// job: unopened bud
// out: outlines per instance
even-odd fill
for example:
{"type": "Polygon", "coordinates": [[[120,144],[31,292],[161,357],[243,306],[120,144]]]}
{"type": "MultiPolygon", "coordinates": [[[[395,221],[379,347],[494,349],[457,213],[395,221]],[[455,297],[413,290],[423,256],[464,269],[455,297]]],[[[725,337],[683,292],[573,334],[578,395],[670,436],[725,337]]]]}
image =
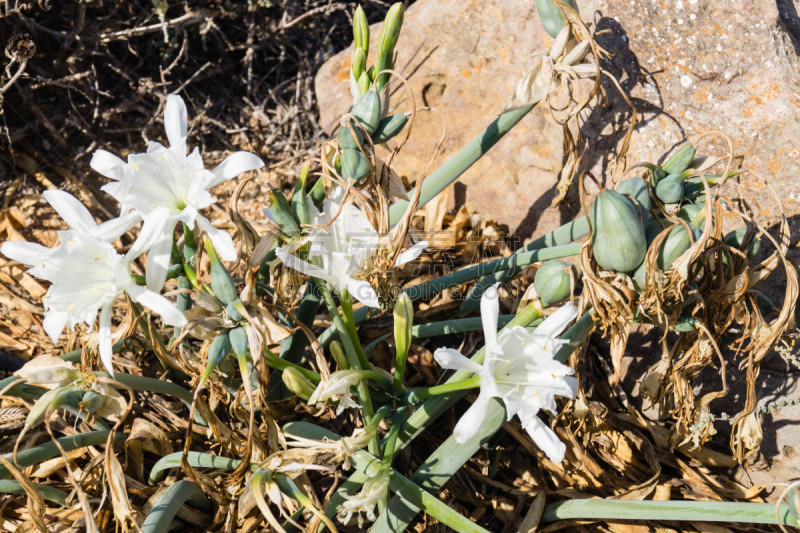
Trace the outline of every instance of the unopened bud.
{"type": "Polygon", "coordinates": [[[357,50],[361,50],[366,58],[369,51],[369,44],[370,34],[369,25],[364,11],[362,7],[358,6],[354,14],[353,21],[353,25],[354,45],[357,50]]]}
{"type": "Polygon", "coordinates": [[[312,383],[293,367],[288,367],[282,371],[282,379],[287,388],[293,393],[307,401],[311,398],[316,388],[313,383],[312,383]]]}
{"type": "Polygon", "coordinates": [[[330,343],[329,347],[331,355],[338,366],[341,370],[345,370],[351,368],[348,360],[343,349],[342,345],[339,340],[335,340],[330,343]]]}
{"type": "Polygon", "coordinates": [[[414,316],[413,305],[411,300],[407,293],[402,293],[395,304],[394,313],[394,333],[396,356],[396,361],[394,381],[394,385],[395,393],[399,395],[402,391],[402,382],[412,338],[413,314],[414,316]]]}
{"type": "MultiPolygon", "coordinates": [[[[379,55],[376,67],[378,72],[388,69],[392,69],[394,65],[394,51],[402,26],[404,18],[404,7],[402,2],[395,2],[387,13],[379,41],[379,55]]],[[[382,74],[378,80],[376,89],[380,91],[384,87],[388,80],[388,75],[382,74]]]]}

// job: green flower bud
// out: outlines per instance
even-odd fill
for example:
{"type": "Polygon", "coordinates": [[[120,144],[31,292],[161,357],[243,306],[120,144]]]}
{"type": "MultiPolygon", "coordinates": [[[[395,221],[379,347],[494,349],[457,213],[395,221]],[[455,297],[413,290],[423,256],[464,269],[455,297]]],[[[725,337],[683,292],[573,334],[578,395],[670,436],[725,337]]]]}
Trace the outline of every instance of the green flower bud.
{"type": "Polygon", "coordinates": [[[651,200],[647,183],[641,178],[637,177],[633,177],[623,181],[616,187],[616,191],[629,196],[635,200],[641,206],[643,214],[649,213],[651,206],[651,200]]]}
{"type": "Polygon", "coordinates": [[[208,352],[208,361],[201,378],[201,383],[205,383],[215,369],[230,353],[232,346],[228,332],[221,332],[214,338],[209,347],[208,352]]]}
{"type": "Polygon", "coordinates": [[[358,81],[361,77],[366,71],[366,56],[364,52],[361,48],[356,48],[352,54],[351,63],[351,70],[352,78],[358,81]]]}
{"type": "Polygon", "coordinates": [[[345,370],[350,368],[349,360],[347,358],[340,341],[335,340],[330,343],[329,347],[331,355],[334,360],[338,366],[341,370],[345,370]]]}
{"type": "Polygon", "coordinates": [[[302,224],[311,224],[311,215],[308,208],[307,197],[305,190],[308,172],[310,167],[310,163],[306,163],[302,168],[294,191],[291,200],[292,213],[294,220],[302,224]]]}
{"type": "Polygon", "coordinates": [[[210,261],[210,275],[211,287],[217,299],[223,304],[227,304],[236,299],[238,296],[234,282],[229,272],[222,264],[217,256],[210,239],[204,239],[204,245],[210,261]]]}
{"type": "MultiPolygon", "coordinates": [[[[554,3],[549,0],[537,0],[536,5],[542,24],[547,33],[554,39],[567,24],[559,8],[554,3]]],[[[575,0],[563,0],[577,11],[578,9],[575,0]]]]}
{"type": "Polygon", "coordinates": [[[702,233],[699,229],[690,226],[691,232],[691,240],[689,234],[683,225],[678,225],[671,230],[663,242],[659,251],[656,263],[659,269],[666,271],[671,268],[675,260],[688,250],[692,243],[698,239],[702,233]]]}
{"type": "Polygon", "coordinates": [[[376,129],[372,136],[373,144],[379,144],[384,143],[399,134],[408,122],[409,115],[405,113],[400,113],[388,116],[380,120],[376,129]]]}
{"type": "Polygon", "coordinates": [[[534,286],[537,294],[543,302],[548,305],[556,303],[570,296],[571,288],[571,281],[570,270],[574,269],[573,265],[564,261],[556,260],[550,260],[543,263],[537,270],[534,279],[534,286]]]}
{"type": "Polygon", "coordinates": [[[668,174],[678,174],[686,170],[694,159],[696,153],[696,149],[688,143],[675,152],[662,166],[662,169],[668,174]]]}
{"type": "Polygon", "coordinates": [[[347,180],[352,179],[357,182],[367,177],[369,173],[370,169],[369,163],[359,150],[351,149],[344,149],[341,154],[342,172],[342,176],[347,180]]]}
{"type": "Polygon", "coordinates": [[[281,191],[272,187],[269,193],[270,205],[270,210],[275,221],[283,232],[291,237],[300,234],[300,228],[293,216],[289,203],[281,191]]]}
{"type": "MultiPolygon", "coordinates": [[[[402,2],[395,2],[385,16],[384,26],[379,39],[379,54],[376,68],[378,72],[387,69],[392,69],[394,66],[394,51],[404,19],[404,7],[402,2]]],[[[381,91],[388,81],[388,75],[382,74],[377,82],[377,90],[381,91]]]]}
{"type": "Polygon", "coordinates": [[[357,50],[361,50],[365,57],[368,55],[369,50],[370,34],[369,25],[364,11],[362,7],[358,6],[355,11],[353,19],[353,24],[354,46],[357,50]]]}
{"type": "Polygon", "coordinates": [[[375,132],[379,124],[381,109],[380,97],[377,91],[369,90],[355,103],[351,110],[351,114],[359,120],[370,135],[375,132]]]}
{"type": "Polygon", "coordinates": [[[371,81],[368,72],[362,72],[358,79],[357,84],[359,94],[364,94],[370,90],[371,81]]]}
{"type": "Polygon", "coordinates": [[[630,272],[637,268],[644,258],[647,248],[641,211],[634,201],[616,191],[606,190],[599,194],[595,200],[590,213],[590,219],[592,226],[592,248],[595,259],[602,268],[622,272],[630,272]]]}
{"type": "Polygon", "coordinates": [[[288,367],[282,371],[282,379],[287,388],[296,395],[307,401],[310,399],[316,388],[314,384],[305,377],[293,367],[288,367]]]}
{"type": "Polygon", "coordinates": [[[407,293],[401,293],[395,304],[394,313],[394,335],[396,355],[396,363],[394,379],[394,391],[396,395],[402,394],[402,383],[412,338],[412,330],[414,313],[413,304],[407,293]]]}

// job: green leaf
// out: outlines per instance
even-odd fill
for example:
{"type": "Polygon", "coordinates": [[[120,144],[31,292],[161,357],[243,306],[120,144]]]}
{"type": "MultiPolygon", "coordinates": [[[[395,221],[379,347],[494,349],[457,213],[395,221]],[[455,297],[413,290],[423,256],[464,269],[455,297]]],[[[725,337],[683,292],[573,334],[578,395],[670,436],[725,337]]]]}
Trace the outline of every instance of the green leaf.
{"type": "MultiPolygon", "coordinates": [[[[187,452],[187,460],[188,464],[196,468],[210,468],[222,470],[234,470],[241,462],[241,460],[217,456],[210,454],[193,451],[187,452]]],[[[182,451],[164,456],[155,463],[150,473],[148,481],[150,485],[156,484],[163,476],[166,471],[173,468],[179,468],[181,465],[182,451]]]]}
{"type": "MultiPolygon", "coordinates": [[[[67,493],[46,485],[34,483],[33,486],[41,495],[45,500],[49,500],[62,506],[66,506],[67,493]]],[[[0,481],[0,493],[10,494],[25,495],[26,491],[17,480],[4,479],[0,481]]]]}
{"type": "Polygon", "coordinates": [[[193,482],[181,480],[168,487],[155,504],[141,526],[142,533],[163,533],[170,530],[170,526],[181,507],[192,499],[196,505],[208,511],[212,508],[211,503],[199,487],[193,482]]]}

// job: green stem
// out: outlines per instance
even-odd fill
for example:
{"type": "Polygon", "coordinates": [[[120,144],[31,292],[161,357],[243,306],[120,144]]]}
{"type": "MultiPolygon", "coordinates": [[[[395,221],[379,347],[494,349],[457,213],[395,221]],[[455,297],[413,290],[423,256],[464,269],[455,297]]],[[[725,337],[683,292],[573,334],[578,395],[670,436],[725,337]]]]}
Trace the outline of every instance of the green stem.
{"type": "Polygon", "coordinates": [[[348,290],[344,290],[340,299],[342,310],[342,318],[359,360],[360,367],[365,370],[370,368],[370,366],[360,341],[356,328],[356,324],[353,312],[353,307],[352,298],[348,290]]]}
{"type": "Polygon", "coordinates": [[[141,527],[142,533],[159,533],[171,530],[170,526],[178,512],[189,499],[195,500],[203,508],[210,510],[212,506],[210,501],[195,483],[184,480],[180,480],[169,486],[153,505],[152,509],[145,519],[141,527]]]}
{"type": "Polygon", "coordinates": [[[432,396],[447,394],[459,391],[462,391],[480,387],[480,376],[473,376],[473,377],[454,382],[449,381],[443,384],[429,387],[412,390],[406,396],[407,403],[416,403],[432,396]]]}
{"type": "MultiPolygon", "coordinates": [[[[366,370],[372,369],[367,361],[366,367],[362,366],[362,362],[352,341],[352,338],[344,322],[334,301],[327,283],[323,282],[319,284],[320,291],[331,315],[335,327],[344,346],[351,368],[366,370]]],[[[365,425],[369,424],[374,415],[371,395],[366,380],[362,379],[358,383],[356,387],[361,405],[365,425]]],[[[377,433],[370,442],[369,447],[370,453],[378,455],[380,451],[380,440],[377,433]]]]}
{"type": "MultiPolygon", "coordinates": [[[[287,368],[293,368],[306,378],[317,383],[321,380],[321,376],[316,372],[293,363],[285,359],[279,357],[267,348],[265,348],[262,356],[265,363],[269,366],[282,372],[287,368]]],[[[297,334],[303,336],[303,334],[297,334]]]]}
{"type": "Polygon", "coordinates": [[[744,523],[783,524],[797,527],[799,522],[790,514],[788,505],[780,505],[776,521],[776,504],[768,503],[685,501],[629,501],[598,499],[575,499],[548,505],[542,516],[542,522],[550,522],[567,519],[675,521],[730,522],[744,523]]]}
{"type": "MultiPolygon", "coordinates": [[[[485,154],[533,108],[535,104],[523,108],[503,113],[451,158],[423,181],[420,195],[419,208],[425,205],[459,177],[485,154]]],[[[409,203],[404,200],[400,200],[390,207],[390,220],[393,225],[400,221],[408,207],[409,203]]],[[[409,196],[415,194],[411,192],[409,196]]]]}

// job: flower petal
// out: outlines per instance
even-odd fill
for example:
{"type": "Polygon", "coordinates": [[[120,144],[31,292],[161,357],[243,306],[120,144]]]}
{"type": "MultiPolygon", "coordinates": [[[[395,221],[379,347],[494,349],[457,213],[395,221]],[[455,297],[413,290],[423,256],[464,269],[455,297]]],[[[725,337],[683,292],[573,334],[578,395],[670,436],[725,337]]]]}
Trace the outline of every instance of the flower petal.
{"type": "Polygon", "coordinates": [[[40,244],[24,241],[7,241],[0,246],[0,251],[7,257],[15,261],[31,266],[39,266],[51,254],[51,249],[40,244]]]}
{"type": "Polygon", "coordinates": [[[363,280],[358,280],[348,277],[343,280],[344,287],[352,296],[365,305],[369,307],[378,308],[380,307],[380,302],[377,294],[368,282],[363,280]]]}
{"type": "Polygon", "coordinates": [[[105,177],[115,180],[119,180],[121,177],[126,163],[121,159],[115,155],[105,150],[99,149],[94,152],[94,153],[90,163],[90,167],[105,177]]]}
{"type": "Polygon", "coordinates": [[[146,280],[148,289],[157,292],[161,290],[165,284],[170,263],[173,240],[172,235],[168,234],[162,236],[160,240],[156,241],[150,249],[147,255],[146,274],[146,280]]]}
{"type": "Polygon", "coordinates": [[[139,287],[140,291],[129,291],[129,293],[134,300],[161,316],[162,320],[168,325],[178,327],[184,326],[187,322],[186,318],[180,310],[169,300],[163,296],[150,290],[139,287]]]}
{"type": "Polygon", "coordinates": [[[141,230],[136,240],[126,254],[126,260],[130,262],[149,250],[158,242],[166,238],[171,244],[173,236],[176,220],[169,220],[171,214],[167,207],[159,206],[150,212],[146,217],[141,230]]]}
{"type": "Polygon", "coordinates": [[[54,344],[58,344],[58,340],[69,320],[69,313],[62,311],[48,311],[46,314],[42,324],[45,331],[54,344]]]}
{"type": "Polygon", "coordinates": [[[254,154],[244,151],[238,151],[229,156],[212,171],[215,177],[205,188],[211,188],[237,176],[244,172],[261,168],[264,166],[264,162],[254,154]]]}
{"type": "Polygon", "coordinates": [[[497,283],[486,289],[482,296],[480,305],[481,311],[481,317],[487,350],[497,346],[497,323],[499,316],[499,297],[497,288],[501,283],[497,283]]]}
{"type": "Polygon", "coordinates": [[[545,452],[549,460],[555,463],[560,463],[564,458],[566,450],[566,446],[550,428],[537,416],[533,416],[523,421],[523,426],[540,449],[545,452]]]}
{"type": "Polygon", "coordinates": [[[219,257],[224,260],[229,261],[235,261],[238,256],[232,238],[228,233],[213,226],[209,220],[202,215],[198,215],[196,219],[197,224],[208,236],[211,240],[219,257]]]}
{"type": "Polygon", "coordinates": [[[90,232],[98,226],[88,209],[76,198],[72,195],[64,191],[58,190],[48,190],[44,192],[44,197],[48,202],[58,213],[61,217],[71,228],[76,230],[90,232]]]}
{"type": "Polygon", "coordinates": [[[142,220],[138,213],[134,212],[129,212],[118,217],[107,221],[97,226],[92,233],[99,239],[108,242],[113,242],[122,235],[142,220]]]}
{"type": "Polygon", "coordinates": [[[395,267],[398,267],[415,259],[421,254],[424,249],[428,247],[428,241],[421,241],[400,254],[398,256],[395,262],[395,267]]]}
{"type": "Polygon", "coordinates": [[[112,377],[114,376],[113,364],[112,363],[113,353],[111,329],[111,317],[112,305],[108,304],[102,308],[100,315],[98,334],[98,351],[103,364],[112,377]]]}
{"type": "Polygon", "coordinates": [[[462,444],[474,437],[485,420],[491,395],[488,394],[482,389],[477,399],[469,409],[464,414],[454,428],[453,435],[456,442],[462,444]]]}
{"type": "Polygon", "coordinates": [[[561,333],[573,319],[577,317],[578,312],[576,307],[571,303],[567,303],[549,316],[534,330],[537,335],[543,335],[553,337],[561,333]]]}
{"type": "Polygon", "coordinates": [[[447,348],[437,348],[434,353],[434,358],[441,367],[447,369],[465,371],[477,373],[481,373],[482,366],[468,358],[455,349],[447,348]]]}
{"type": "Polygon", "coordinates": [[[188,130],[188,115],[185,103],[181,97],[177,95],[168,95],[166,103],[164,117],[164,124],[167,136],[171,147],[175,147],[185,142],[188,130]]]}

